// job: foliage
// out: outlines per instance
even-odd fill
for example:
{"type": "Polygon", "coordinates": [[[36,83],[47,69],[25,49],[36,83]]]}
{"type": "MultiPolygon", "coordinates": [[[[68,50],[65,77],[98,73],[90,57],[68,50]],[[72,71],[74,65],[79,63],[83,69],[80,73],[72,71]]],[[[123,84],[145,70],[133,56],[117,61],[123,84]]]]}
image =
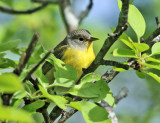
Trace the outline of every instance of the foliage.
{"type": "MultiPolygon", "coordinates": [[[[79,80],[77,85],[77,74],[76,70],[69,65],[58,59],[52,54],[50,56],[46,61],[50,63],[54,66],[54,73],[50,76],[54,76],[54,81],[52,84],[44,74],[43,75],[42,65],[39,66],[33,74],[36,78],[38,83],[37,82],[38,89],[35,88],[33,84],[31,84],[29,80],[22,82],[22,81],[33,67],[35,65],[41,60],[46,53],[46,49],[51,49],[55,43],[50,44],[50,40],[55,36],[59,34],[56,31],[59,27],[53,23],[50,25],[47,23],[53,19],[50,15],[53,14],[57,8],[46,8],[49,10],[47,12],[45,11],[35,16],[31,15],[25,17],[13,18],[19,22],[15,23],[11,23],[10,26],[17,28],[10,29],[3,29],[5,30],[0,32],[6,32],[10,35],[5,35],[5,33],[0,33],[0,69],[4,70],[7,69],[15,69],[19,62],[5,56],[9,53],[13,53],[20,57],[24,51],[25,51],[26,47],[21,46],[21,41],[25,36],[30,37],[31,33],[24,33],[20,36],[21,40],[19,40],[19,35],[17,40],[10,40],[15,31],[21,30],[18,27],[18,23],[24,21],[28,21],[27,25],[23,23],[23,30],[20,31],[25,32],[28,26],[33,32],[36,28],[40,31],[42,39],[40,39],[40,43],[38,43],[32,55],[20,76],[15,75],[11,72],[7,73],[0,73],[0,94],[12,94],[13,96],[10,106],[4,106],[1,97],[0,100],[0,121],[9,121],[34,123],[32,115],[37,113],[46,103],[52,103],[58,107],[63,110],[68,110],[69,108],[73,108],[81,112],[84,118],[87,123],[91,123],[95,122],[100,123],[110,123],[111,121],[108,117],[108,112],[103,108],[95,104],[101,102],[102,100],[108,103],[112,107],[116,107],[114,97],[112,91],[109,87],[105,80],[98,74],[94,73],[90,73],[84,76],[79,80]],[[39,20],[40,14],[45,15],[45,17],[41,16],[41,20],[37,24],[31,16],[35,18],[35,20],[39,20]],[[22,102],[27,100],[31,103],[22,105],[22,102]],[[80,98],[80,100],[75,100],[74,97],[80,98]],[[48,33],[51,37],[45,35],[48,33]],[[53,32],[53,28],[55,29],[53,32]],[[44,34],[44,30],[46,31],[44,34]]],[[[138,62],[138,69],[135,70],[138,77],[140,78],[144,78],[148,75],[154,78],[158,82],[160,83],[160,78],[158,74],[152,72],[152,69],[160,70],[160,60],[158,57],[160,54],[160,43],[155,43],[151,48],[145,43],[141,43],[141,37],[144,35],[146,26],[145,20],[140,12],[135,6],[130,4],[129,9],[129,13],[128,22],[134,31],[137,37],[137,41],[133,41],[131,37],[127,34],[123,33],[119,39],[128,47],[126,48],[116,48],[113,52],[113,56],[118,57],[125,57],[134,58],[134,61],[138,62]]],[[[11,7],[15,7],[15,3],[9,0],[5,0],[2,4],[11,7]]],[[[113,67],[117,71],[126,71],[125,69],[113,67]]],[[[118,0],[118,5],[120,9],[122,5],[120,0],[118,0]]],[[[18,5],[19,6],[24,3],[19,2],[18,5]]],[[[54,39],[59,40],[59,37],[54,39]]],[[[30,40],[27,37],[26,40],[30,40]]],[[[132,69],[132,66],[129,68],[132,69]]]]}
{"type": "MultiPolygon", "coordinates": [[[[137,70],[140,72],[136,72],[139,77],[141,78],[145,78],[146,77],[141,77],[145,74],[149,75],[159,82],[159,76],[154,73],[148,71],[152,70],[150,69],[155,69],[160,70],[159,67],[159,63],[160,63],[159,59],[156,58],[156,55],[160,54],[159,47],[160,47],[160,43],[159,42],[154,44],[151,49],[151,53],[149,53],[146,51],[150,49],[149,48],[148,44],[144,43],[140,43],[140,39],[142,35],[143,36],[145,28],[145,22],[143,17],[136,7],[132,5],[130,5],[128,18],[130,19],[128,21],[132,28],[135,32],[137,34],[138,42],[139,43],[134,42],[128,35],[124,33],[120,38],[120,39],[123,43],[129,47],[129,49],[122,49],[118,48],[113,51],[113,55],[117,57],[128,57],[135,58],[138,63],[140,68],[137,70]],[[134,17],[134,22],[130,20],[133,20],[134,17]]],[[[122,7],[121,2],[122,1],[118,0],[118,5],[120,9],[122,7]]]]}

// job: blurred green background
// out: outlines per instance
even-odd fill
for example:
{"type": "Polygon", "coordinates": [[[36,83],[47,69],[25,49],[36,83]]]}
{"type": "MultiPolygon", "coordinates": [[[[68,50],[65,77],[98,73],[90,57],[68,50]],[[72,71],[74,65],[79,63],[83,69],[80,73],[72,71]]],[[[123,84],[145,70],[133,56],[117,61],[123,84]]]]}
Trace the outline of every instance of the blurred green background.
{"type": "MultiPolygon", "coordinates": [[[[149,77],[146,77],[146,79],[141,79],[137,77],[134,70],[130,70],[130,71],[119,73],[109,85],[112,90],[114,95],[116,96],[122,87],[126,87],[129,89],[129,93],[127,97],[120,101],[115,109],[114,109],[116,113],[120,123],[160,123],[160,84],[155,81],[149,77]]],[[[35,13],[27,15],[11,15],[4,13],[0,12],[0,42],[4,42],[11,41],[16,39],[20,39],[21,43],[18,47],[26,47],[29,43],[31,39],[34,32],[38,32],[40,36],[39,44],[40,44],[47,50],[51,49],[56,46],[59,42],[63,40],[66,34],[66,31],[60,13],[58,5],[51,4],[44,9],[43,9],[35,13]]],[[[79,28],[83,28],[89,30],[93,36],[99,38],[100,40],[94,43],[94,48],[96,55],[99,50],[103,44],[104,40],[107,38],[107,34],[111,32],[111,27],[115,28],[117,24],[118,20],[119,11],[116,0],[93,0],[94,5],[91,11],[87,17],[83,21],[79,28]]],[[[155,16],[160,16],[160,0],[134,0],[133,4],[139,9],[143,16],[146,22],[146,31],[144,36],[144,39],[150,35],[156,28],[155,16]]],[[[37,3],[33,3],[29,0],[9,0],[5,3],[1,0],[0,2],[0,6],[9,7],[18,10],[24,10],[35,7],[40,5],[37,3]]],[[[85,9],[89,1],[87,0],[72,0],[72,6],[73,10],[77,16],[85,9]]],[[[125,59],[113,58],[111,53],[113,48],[120,47],[125,47],[120,41],[117,41],[111,49],[109,53],[104,57],[107,59],[111,59],[121,61],[125,59]]],[[[69,119],[66,123],[85,123],[80,113],[76,113],[74,116],[69,119]]],[[[107,70],[111,70],[113,67],[108,67],[100,66],[96,72],[102,74],[107,70]]],[[[9,52],[8,53],[7,57],[18,61],[19,56],[9,52]]],[[[135,42],[136,40],[135,34],[131,28],[128,29],[127,34],[132,37],[135,42]]],[[[40,114],[35,116],[37,122],[41,122],[41,118],[40,114]]],[[[11,71],[10,69],[5,71],[11,71]]]]}

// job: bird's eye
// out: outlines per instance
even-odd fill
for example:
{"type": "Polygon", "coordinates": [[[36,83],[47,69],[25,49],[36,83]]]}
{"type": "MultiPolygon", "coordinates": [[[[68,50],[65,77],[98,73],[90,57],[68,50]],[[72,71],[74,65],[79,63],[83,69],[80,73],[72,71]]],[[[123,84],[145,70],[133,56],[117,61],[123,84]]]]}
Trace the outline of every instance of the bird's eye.
{"type": "Polygon", "coordinates": [[[80,42],[81,41],[85,40],[83,38],[79,38],[80,42]]]}

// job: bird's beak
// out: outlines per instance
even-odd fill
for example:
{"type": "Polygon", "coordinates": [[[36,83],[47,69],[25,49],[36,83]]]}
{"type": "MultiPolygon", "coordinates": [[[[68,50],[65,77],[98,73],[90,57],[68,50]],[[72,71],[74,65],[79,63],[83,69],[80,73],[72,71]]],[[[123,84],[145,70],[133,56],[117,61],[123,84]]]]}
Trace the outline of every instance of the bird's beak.
{"type": "Polygon", "coordinates": [[[93,37],[92,37],[88,40],[91,41],[95,41],[100,39],[93,37]]]}

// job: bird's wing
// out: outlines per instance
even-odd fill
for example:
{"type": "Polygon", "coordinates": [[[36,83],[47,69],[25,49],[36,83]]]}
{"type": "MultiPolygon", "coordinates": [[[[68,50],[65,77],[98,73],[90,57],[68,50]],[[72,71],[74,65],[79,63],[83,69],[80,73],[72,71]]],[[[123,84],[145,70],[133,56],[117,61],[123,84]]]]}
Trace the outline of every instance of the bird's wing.
{"type": "MultiPolygon", "coordinates": [[[[63,55],[63,54],[67,48],[68,46],[66,42],[67,41],[63,41],[57,45],[54,49],[54,53],[52,54],[54,54],[56,58],[61,59],[63,55]]],[[[50,70],[51,70],[52,67],[53,69],[53,65],[50,63],[46,61],[43,65],[42,68],[43,74],[45,74],[50,70]]]]}
{"type": "Polygon", "coordinates": [[[55,57],[59,59],[62,59],[63,55],[66,50],[68,46],[66,43],[66,41],[63,41],[55,47],[54,52],[55,57]]]}

